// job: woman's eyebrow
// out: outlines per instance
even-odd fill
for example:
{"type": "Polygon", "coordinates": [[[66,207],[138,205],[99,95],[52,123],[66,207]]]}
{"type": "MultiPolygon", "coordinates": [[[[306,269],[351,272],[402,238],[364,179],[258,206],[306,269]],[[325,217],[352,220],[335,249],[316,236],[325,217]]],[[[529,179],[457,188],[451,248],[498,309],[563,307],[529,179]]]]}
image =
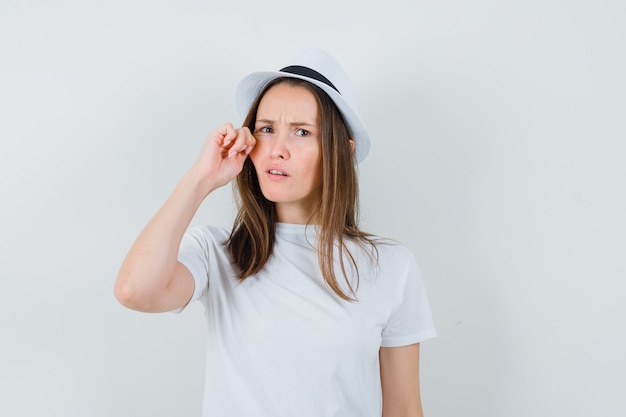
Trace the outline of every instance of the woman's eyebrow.
{"type": "Polygon", "coordinates": [[[307,122],[301,121],[303,122],[292,122],[288,124],[293,127],[296,126],[302,126],[315,127],[316,125],[312,123],[308,122],[307,122]]]}
{"type": "MultiPolygon", "coordinates": [[[[314,127],[317,125],[314,123],[302,121],[294,121],[296,122],[291,122],[290,121],[289,126],[293,127],[296,126],[307,126],[314,127]]],[[[276,124],[276,121],[268,119],[258,119],[257,118],[256,123],[276,124]]]]}

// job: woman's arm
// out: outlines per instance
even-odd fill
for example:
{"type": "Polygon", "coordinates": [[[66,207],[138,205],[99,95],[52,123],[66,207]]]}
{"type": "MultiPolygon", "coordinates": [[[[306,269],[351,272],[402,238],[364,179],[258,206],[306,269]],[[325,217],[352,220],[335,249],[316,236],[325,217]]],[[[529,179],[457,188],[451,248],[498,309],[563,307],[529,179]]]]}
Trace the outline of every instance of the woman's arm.
{"type": "Polygon", "coordinates": [[[229,182],[241,171],[245,160],[255,144],[255,139],[247,128],[236,129],[230,124],[226,124],[208,136],[198,159],[192,167],[183,177],[171,195],[141,233],[129,251],[119,271],[114,290],[116,298],[128,308],[146,312],[160,312],[174,310],[187,304],[194,291],[194,281],[189,271],[177,261],[179,247],[183,236],[199,206],[208,194],[229,182]]]}
{"type": "Polygon", "coordinates": [[[380,364],[383,399],[383,417],[423,417],[421,402],[419,375],[419,344],[398,347],[381,347],[380,352],[380,364]]]}

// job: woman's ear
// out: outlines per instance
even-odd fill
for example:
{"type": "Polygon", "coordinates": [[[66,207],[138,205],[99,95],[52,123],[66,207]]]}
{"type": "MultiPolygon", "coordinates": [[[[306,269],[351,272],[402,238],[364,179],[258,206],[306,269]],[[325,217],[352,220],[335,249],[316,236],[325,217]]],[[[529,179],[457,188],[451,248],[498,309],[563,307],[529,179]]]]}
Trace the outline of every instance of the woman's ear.
{"type": "Polygon", "coordinates": [[[355,145],[354,140],[352,139],[350,139],[349,142],[350,143],[351,153],[354,153],[355,145]]]}

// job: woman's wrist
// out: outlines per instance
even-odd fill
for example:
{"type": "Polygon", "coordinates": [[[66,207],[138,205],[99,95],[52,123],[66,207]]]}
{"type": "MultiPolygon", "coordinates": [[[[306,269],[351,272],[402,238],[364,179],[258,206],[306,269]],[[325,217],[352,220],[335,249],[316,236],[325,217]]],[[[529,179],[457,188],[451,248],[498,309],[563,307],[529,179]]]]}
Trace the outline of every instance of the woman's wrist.
{"type": "Polygon", "coordinates": [[[178,188],[181,188],[185,190],[187,194],[193,196],[200,203],[212,192],[220,186],[212,179],[202,175],[194,165],[185,173],[178,184],[178,188]]]}

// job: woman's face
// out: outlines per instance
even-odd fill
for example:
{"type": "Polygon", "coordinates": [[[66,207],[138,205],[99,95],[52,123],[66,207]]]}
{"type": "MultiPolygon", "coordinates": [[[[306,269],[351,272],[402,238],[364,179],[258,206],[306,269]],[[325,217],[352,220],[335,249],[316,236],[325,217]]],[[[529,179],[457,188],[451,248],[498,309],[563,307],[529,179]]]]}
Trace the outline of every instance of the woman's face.
{"type": "Polygon", "coordinates": [[[321,140],[319,136],[319,111],[317,101],[314,95],[304,87],[281,83],[270,88],[259,103],[255,125],[254,135],[256,139],[256,145],[249,155],[255,167],[262,193],[269,200],[275,203],[279,222],[306,224],[319,201],[322,181],[321,168],[321,140]]]}

